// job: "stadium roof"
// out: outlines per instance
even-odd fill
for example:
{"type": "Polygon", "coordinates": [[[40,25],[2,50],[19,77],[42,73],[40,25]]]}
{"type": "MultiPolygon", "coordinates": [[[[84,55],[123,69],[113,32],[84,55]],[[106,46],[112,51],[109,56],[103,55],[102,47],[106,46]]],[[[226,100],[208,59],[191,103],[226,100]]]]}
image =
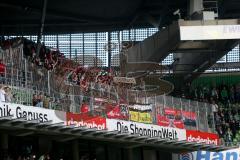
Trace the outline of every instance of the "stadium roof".
{"type": "MultiPolygon", "coordinates": [[[[178,19],[178,15],[173,15],[173,12],[180,8],[182,18],[187,18],[188,2],[188,0],[120,0],[116,1],[110,0],[89,0],[85,1],[75,0],[68,1],[64,0],[47,0],[44,32],[45,34],[87,32],[91,32],[112,31],[133,28],[138,28],[158,26],[165,26],[169,24],[174,20],[178,19]]],[[[0,12],[1,16],[0,27],[0,33],[5,35],[18,34],[37,34],[40,26],[43,8],[44,0],[1,0],[0,5],[0,12]]],[[[240,14],[240,1],[236,0],[219,0],[219,12],[220,18],[239,18],[240,14]]]]}
{"type": "MultiPolygon", "coordinates": [[[[154,26],[150,24],[158,23],[164,25],[171,23],[171,21],[179,17],[173,15],[173,11],[180,9],[185,17],[187,9],[187,0],[170,0],[117,0],[89,0],[85,1],[75,0],[68,1],[64,0],[48,0],[47,5],[45,24],[44,33],[63,33],[86,32],[112,31],[117,30],[127,29],[132,27],[136,28],[154,26]]],[[[41,20],[44,0],[1,0],[0,5],[1,22],[0,20],[1,29],[0,32],[4,34],[13,34],[17,33],[22,34],[35,34],[38,32],[41,20]]]]}

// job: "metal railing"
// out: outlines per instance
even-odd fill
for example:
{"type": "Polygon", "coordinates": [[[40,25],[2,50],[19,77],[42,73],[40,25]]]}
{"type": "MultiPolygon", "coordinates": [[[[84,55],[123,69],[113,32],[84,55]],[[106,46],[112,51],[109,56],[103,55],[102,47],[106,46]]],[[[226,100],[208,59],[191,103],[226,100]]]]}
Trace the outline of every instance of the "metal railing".
{"type": "MultiPolygon", "coordinates": [[[[161,96],[157,96],[147,97],[145,92],[142,91],[123,89],[122,95],[125,95],[125,99],[120,99],[119,96],[118,89],[115,89],[115,86],[103,86],[99,84],[92,83],[89,92],[82,92],[79,86],[69,85],[69,83],[64,81],[60,82],[61,87],[56,83],[57,79],[51,81],[50,86],[50,93],[43,88],[42,90],[34,86],[34,82],[31,78],[33,73],[29,72],[27,74],[27,79],[22,77],[21,71],[17,70],[11,70],[7,68],[6,74],[0,83],[10,86],[12,89],[12,95],[14,95],[12,102],[15,103],[27,105],[33,105],[33,95],[43,95],[41,102],[49,104],[43,106],[50,109],[60,110],[68,112],[81,113],[81,105],[85,103],[88,107],[89,114],[96,114],[107,118],[111,111],[122,105],[126,105],[123,113],[120,108],[119,114],[125,114],[124,120],[131,120],[131,113],[137,114],[140,119],[142,115],[149,118],[145,121],[139,121],[135,119],[136,122],[149,123],[160,125],[161,117],[167,118],[165,122],[169,123],[169,126],[175,126],[175,121],[180,121],[184,126],[184,128],[209,132],[215,132],[215,126],[211,104],[163,95],[161,96]],[[67,89],[65,93],[60,88],[65,86],[67,89]],[[137,104],[140,108],[136,109],[137,104]],[[140,109],[146,107],[149,109],[140,109]],[[111,110],[108,109],[110,105],[111,110]]],[[[117,115],[115,119],[121,119],[117,115]]]]}
{"type": "Polygon", "coordinates": [[[22,46],[21,45],[13,49],[5,52],[2,58],[7,66],[5,75],[0,83],[11,86],[14,97],[12,102],[27,105],[33,105],[33,94],[42,95],[41,101],[49,104],[47,108],[66,111],[67,112],[71,112],[80,113],[82,104],[87,104],[89,113],[103,116],[110,117],[110,112],[118,108],[118,112],[124,116],[115,116],[116,119],[120,119],[123,117],[124,120],[133,120],[145,123],[159,124],[163,123],[173,127],[181,123],[188,129],[194,129],[202,131],[215,132],[215,127],[211,104],[199,102],[162,95],[163,96],[154,96],[148,97],[145,90],[132,90],[125,87],[113,85],[108,86],[95,83],[90,83],[89,91],[84,91],[78,86],[67,82],[65,77],[57,76],[55,75],[54,71],[51,72],[41,67],[36,66],[24,58],[22,46]],[[135,120],[132,116],[131,113],[135,115],[135,120]]]}

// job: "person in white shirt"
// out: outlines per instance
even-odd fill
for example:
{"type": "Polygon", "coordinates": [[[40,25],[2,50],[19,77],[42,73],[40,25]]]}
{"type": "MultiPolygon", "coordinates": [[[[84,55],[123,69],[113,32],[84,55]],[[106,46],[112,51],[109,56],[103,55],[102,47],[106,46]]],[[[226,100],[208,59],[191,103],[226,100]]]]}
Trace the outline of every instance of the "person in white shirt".
{"type": "Polygon", "coordinates": [[[6,96],[5,98],[6,94],[6,91],[5,93],[4,86],[2,84],[0,87],[0,100],[1,102],[5,102],[6,100],[6,96]]]}
{"type": "Polygon", "coordinates": [[[13,96],[11,92],[11,88],[7,86],[7,87],[4,88],[6,94],[5,95],[5,101],[8,102],[12,102],[13,96]]]}
{"type": "Polygon", "coordinates": [[[212,105],[211,103],[212,107],[212,111],[214,116],[216,116],[217,112],[218,112],[218,108],[219,108],[217,104],[216,104],[214,100],[212,100],[212,105]]]}

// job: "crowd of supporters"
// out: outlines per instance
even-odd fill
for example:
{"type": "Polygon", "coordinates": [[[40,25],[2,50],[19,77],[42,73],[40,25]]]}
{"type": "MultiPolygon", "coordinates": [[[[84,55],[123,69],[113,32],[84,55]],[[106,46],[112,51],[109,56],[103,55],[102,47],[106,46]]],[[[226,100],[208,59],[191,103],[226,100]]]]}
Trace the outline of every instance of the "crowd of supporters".
{"type": "MultiPolygon", "coordinates": [[[[64,55],[57,50],[55,50],[48,48],[43,44],[40,45],[33,42],[24,38],[16,38],[1,42],[0,45],[2,49],[6,49],[10,47],[16,46],[23,42],[23,51],[25,58],[35,66],[49,70],[55,70],[57,67],[59,72],[64,74],[58,74],[59,77],[65,80],[66,84],[63,85],[70,85],[79,86],[79,90],[83,91],[83,93],[91,90],[91,87],[99,88],[99,90],[110,92],[109,87],[113,85],[113,80],[114,72],[92,67],[86,67],[79,65],[72,65],[71,66],[72,62],[65,66],[62,64],[67,64],[68,59],[65,58],[64,55]]],[[[192,89],[189,83],[186,88],[183,92],[181,96],[184,98],[191,99],[204,102],[208,102],[212,104],[212,108],[214,117],[213,121],[214,121],[216,125],[216,129],[221,138],[228,142],[232,142],[237,133],[239,129],[240,121],[240,110],[236,107],[232,107],[240,102],[240,86],[236,85],[231,85],[231,86],[222,84],[218,86],[209,87],[201,85],[193,88],[192,89]]],[[[37,107],[50,108],[51,102],[56,101],[46,94],[42,92],[38,92],[33,95],[32,101],[32,105],[37,107]]],[[[10,102],[14,99],[14,95],[12,95],[10,87],[4,85],[0,87],[0,95],[1,101],[10,102]]],[[[122,97],[126,97],[126,88],[133,87],[130,85],[122,87],[119,83],[117,87],[116,85],[117,93],[122,97]]],[[[5,65],[0,59],[0,83],[4,83],[5,69],[5,65]]],[[[83,104],[78,104],[84,106],[79,110],[83,112],[89,111],[89,107],[86,107],[89,99],[85,100],[83,104]]],[[[70,97],[64,97],[66,101],[70,101],[70,97]]],[[[141,88],[142,81],[140,85],[141,88]]]]}
{"type": "Polygon", "coordinates": [[[90,87],[91,83],[98,84],[102,85],[103,87],[105,86],[112,85],[113,81],[113,78],[112,73],[102,69],[90,67],[77,66],[76,68],[69,72],[68,73],[66,79],[67,77],[67,81],[73,84],[78,85],[80,86],[82,90],[87,91],[91,88],[90,87]]]}
{"type": "Polygon", "coordinates": [[[40,44],[38,44],[32,41],[22,37],[18,37],[16,38],[9,39],[2,41],[0,41],[0,46],[2,50],[6,50],[7,49],[16,47],[22,44],[23,44],[23,51],[24,55],[29,61],[38,66],[46,68],[48,70],[53,70],[57,64],[61,63],[61,60],[64,59],[64,54],[59,52],[59,50],[46,47],[44,43],[40,44]]]}
{"type": "Polygon", "coordinates": [[[29,40],[24,38],[23,41],[24,46],[23,50],[24,54],[29,61],[36,65],[40,67],[44,67],[48,70],[53,70],[56,66],[57,65],[61,63],[62,59],[64,59],[64,54],[59,52],[59,50],[47,48],[43,42],[40,46],[32,41],[29,40]]]}
{"type": "Polygon", "coordinates": [[[190,87],[190,85],[187,85],[187,89],[183,92],[181,96],[185,98],[187,98],[195,100],[202,102],[207,102],[212,104],[212,109],[214,117],[213,121],[214,121],[217,133],[219,134],[220,138],[226,142],[227,143],[232,143],[238,132],[240,128],[240,109],[239,105],[240,99],[240,85],[236,84],[237,85],[231,85],[221,84],[221,85],[209,87],[209,86],[200,85],[196,87],[190,87]]]}

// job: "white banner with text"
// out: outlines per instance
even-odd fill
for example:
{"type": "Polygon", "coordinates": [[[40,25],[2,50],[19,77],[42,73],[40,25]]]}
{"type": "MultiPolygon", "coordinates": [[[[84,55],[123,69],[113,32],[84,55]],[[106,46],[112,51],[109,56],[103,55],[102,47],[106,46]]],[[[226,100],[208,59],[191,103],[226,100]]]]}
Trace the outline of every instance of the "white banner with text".
{"type": "Polygon", "coordinates": [[[13,119],[18,118],[26,118],[26,120],[37,120],[41,123],[49,121],[53,121],[51,122],[54,123],[66,122],[66,114],[65,112],[53,110],[42,108],[30,106],[20,105],[21,104],[4,103],[0,103],[0,117],[7,117],[12,116],[13,119]]]}
{"type": "Polygon", "coordinates": [[[128,121],[119,120],[113,119],[107,119],[106,122],[106,124],[108,131],[118,131],[122,133],[126,133],[135,134],[142,136],[154,137],[158,137],[162,139],[169,139],[171,140],[176,139],[180,141],[185,140],[186,140],[186,130],[184,129],[172,128],[168,127],[164,127],[156,125],[146,124],[128,121]]]}
{"type": "Polygon", "coordinates": [[[240,25],[208,25],[204,26],[180,26],[180,34],[181,40],[211,40],[230,39],[240,39],[240,25]]]}

